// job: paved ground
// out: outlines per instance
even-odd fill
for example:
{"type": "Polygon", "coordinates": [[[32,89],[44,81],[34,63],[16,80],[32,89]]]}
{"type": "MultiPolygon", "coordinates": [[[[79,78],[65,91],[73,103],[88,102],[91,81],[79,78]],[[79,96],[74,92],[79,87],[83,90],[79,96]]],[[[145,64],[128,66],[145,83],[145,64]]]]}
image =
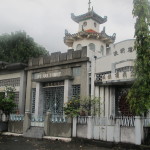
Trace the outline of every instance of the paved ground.
{"type": "Polygon", "coordinates": [[[112,150],[110,149],[97,147],[92,145],[85,144],[77,142],[73,142],[67,143],[59,141],[43,140],[36,139],[32,139],[20,137],[8,136],[4,136],[0,135],[0,150],[112,150]]]}

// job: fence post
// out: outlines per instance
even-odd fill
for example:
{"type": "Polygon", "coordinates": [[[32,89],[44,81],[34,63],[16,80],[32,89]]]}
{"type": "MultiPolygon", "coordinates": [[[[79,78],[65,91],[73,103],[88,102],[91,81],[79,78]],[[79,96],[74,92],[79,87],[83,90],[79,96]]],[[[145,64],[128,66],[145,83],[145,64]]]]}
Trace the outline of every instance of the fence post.
{"type": "Polygon", "coordinates": [[[120,141],[121,143],[121,132],[120,123],[120,119],[118,118],[116,119],[115,128],[115,133],[114,131],[115,135],[115,142],[119,143],[120,141]]]}
{"type": "Polygon", "coordinates": [[[49,126],[51,113],[49,110],[46,114],[46,116],[44,122],[44,129],[45,135],[48,135],[49,133],[50,128],[49,130],[49,128],[50,124],[49,126]]]}
{"type": "Polygon", "coordinates": [[[92,139],[93,137],[93,117],[89,116],[88,115],[87,128],[87,137],[88,139],[92,139]]]}
{"type": "Polygon", "coordinates": [[[142,137],[142,126],[141,117],[140,116],[136,116],[135,119],[135,144],[137,145],[141,145],[142,137]]]}
{"type": "Polygon", "coordinates": [[[72,136],[75,137],[76,137],[77,133],[77,118],[75,116],[73,119],[73,125],[72,136]]]}
{"type": "Polygon", "coordinates": [[[31,124],[31,115],[29,111],[26,111],[25,114],[23,125],[23,133],[26,133],[29,128],[30,128],[31,124]]]}

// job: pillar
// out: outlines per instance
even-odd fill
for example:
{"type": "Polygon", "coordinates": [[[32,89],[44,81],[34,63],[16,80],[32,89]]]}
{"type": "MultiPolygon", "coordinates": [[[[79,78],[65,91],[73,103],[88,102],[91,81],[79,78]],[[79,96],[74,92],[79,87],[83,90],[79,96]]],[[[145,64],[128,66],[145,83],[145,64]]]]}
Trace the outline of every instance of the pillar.
{"type": "Polygon", "coordinates": [[[75,116],[73,119],[73,125],[72,136],[75,137],[77,136],[77,118],[75,116]]]}
{"type": "Polygon", "coordinates": [[[71,85],[70,80],[66,79],[64,83],[64,103],[68,102],[68,101],[71,97],[71,85]]]}
{"type": "Polygon", "coordinates": [[[32,78],[32,72],[30,71],[28,71],[27,80],[26,94],[26,99],[25,112],[30,112],[31,110],[31,90],[32,86],[31,88],[32,80],[31,82],[32,78]]]}
{"type": "Polygon", "coordinates": [[[20,85],[19,99],[19,112],[20,114],[24,114],[24,110],[25,100],[26,86],[26,72],[24,71],[21,72],[20,85]]]}
{"type": "Polygon", "coordinates": [[[35,107],[35,116],[42,116],[43,114],[43,94],[42,89],[43,91],[41,84],[42,83],[37,82],[36,85],[36,94],[35,107]]]}
{"type": "Polygon", "coordinates": [[[137,116],[135,118],[135,144],[137,145],[141,145],[142,137],[142,121],[141,117],[137,116]]]}
{"type": "Polygon", "coordinates": [[[87,127],[87,139],[93,139],[93,117],[89,116],[88,118],[87,127]]]}

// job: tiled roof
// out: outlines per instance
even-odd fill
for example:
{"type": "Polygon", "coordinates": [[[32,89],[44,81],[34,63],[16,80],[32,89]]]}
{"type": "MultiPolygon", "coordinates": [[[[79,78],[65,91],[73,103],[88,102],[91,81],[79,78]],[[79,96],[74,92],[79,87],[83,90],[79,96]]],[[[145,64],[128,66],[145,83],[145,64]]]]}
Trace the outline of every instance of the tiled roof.
{"type": "Polygon", "coordinates": [[[102,24],[106,22],[107,21],[107,17],[106,16],[103,18],[97,14],[92,10],[82,15],[76,16],[72,13],[71,16],[72,20],[73,20],[78,23],[81,21],[89,19],[93,19],[94,20],[100,24],[102,24]]]}

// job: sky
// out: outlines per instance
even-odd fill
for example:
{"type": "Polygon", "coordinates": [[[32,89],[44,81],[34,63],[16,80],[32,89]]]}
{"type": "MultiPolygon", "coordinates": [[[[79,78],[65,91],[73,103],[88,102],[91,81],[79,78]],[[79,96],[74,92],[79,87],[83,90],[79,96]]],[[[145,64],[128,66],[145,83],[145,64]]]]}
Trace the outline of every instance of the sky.
{"type": "MultiPolygon", "coordinates": [[[[80,15],[88,12],[88,0],[0,0],[0,35],[5,33],[9,33],[17,31],[24,31],[30,36],[40,45],[46,48],[50,53],[58,51],[64,52],[68,49],[63,40],[65,31],[66,28],[72,34],[78,32],[78,24],[71,19],[71,13],[74,13],[76,15],[80,15]]],[[[123,40],[130,39],[134,38],[134,28],[135,20],[132,14],[133,4],[133,0],[91,0],[91,6],[93,6],[95,12],[102,17],[107,16],[108,21],[100,26],[101,31],[105,25],[106,29],[106,33],[109,35],[113,35],[113,33],[116,33],[116,39],[115,43],[123,40]]]]}

